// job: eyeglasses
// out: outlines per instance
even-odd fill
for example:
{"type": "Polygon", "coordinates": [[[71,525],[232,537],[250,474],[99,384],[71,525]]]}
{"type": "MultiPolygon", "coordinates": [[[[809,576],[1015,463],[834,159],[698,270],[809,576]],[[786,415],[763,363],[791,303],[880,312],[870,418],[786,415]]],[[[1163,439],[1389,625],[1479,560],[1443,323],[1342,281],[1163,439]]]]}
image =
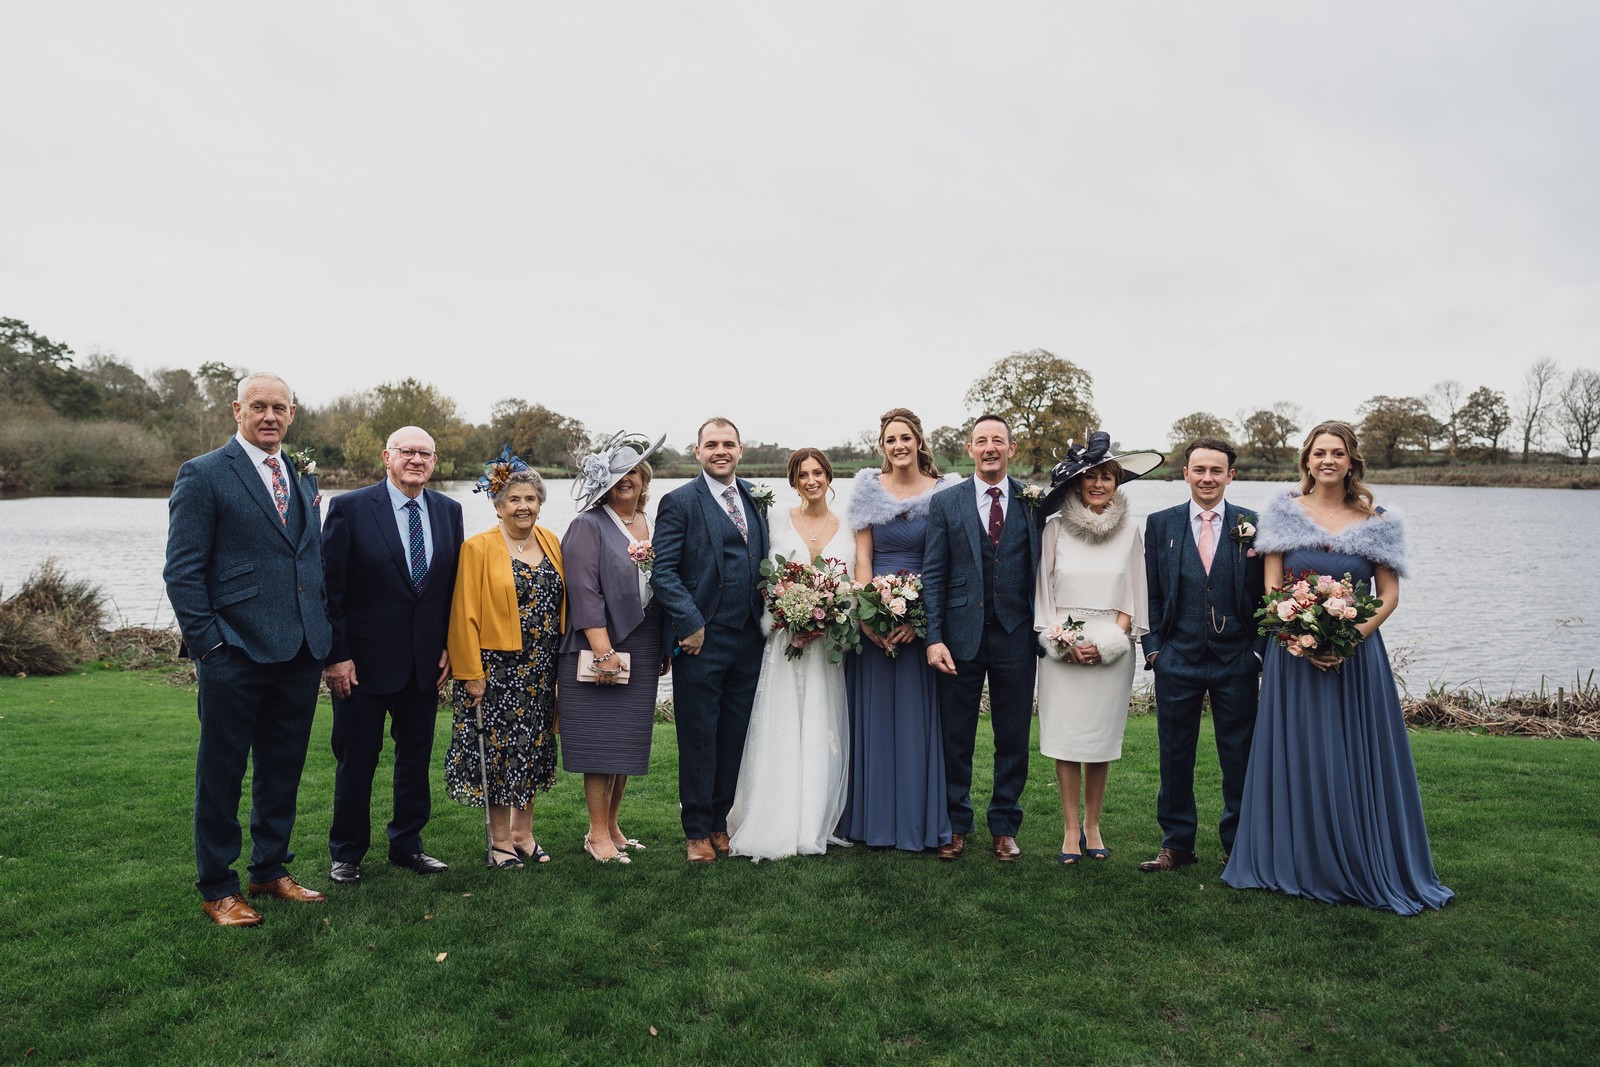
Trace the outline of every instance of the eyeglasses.
{"type": "Polygon", "coordinates": [[[436,456],[436,452],[427,449],[405,448],[403,447],[396,450],[405,460],[420,459],[425,462],[433,460],[436,456]]]}

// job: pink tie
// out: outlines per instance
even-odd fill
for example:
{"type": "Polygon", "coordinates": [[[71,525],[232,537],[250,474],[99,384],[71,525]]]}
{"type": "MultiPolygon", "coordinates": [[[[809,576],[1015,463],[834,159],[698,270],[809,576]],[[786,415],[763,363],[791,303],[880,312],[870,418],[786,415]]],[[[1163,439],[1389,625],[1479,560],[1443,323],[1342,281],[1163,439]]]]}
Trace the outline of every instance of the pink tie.
{"type": "Polygon", "coordinates": [[[1212,522],[1216,516],[1215,511],[1206,511],[1201,513],[1202,524],[1197,543],[1198,551],[1207,575],[1210,572],[1215,550],[1215,537],[1212,527],[1212,522]]]}

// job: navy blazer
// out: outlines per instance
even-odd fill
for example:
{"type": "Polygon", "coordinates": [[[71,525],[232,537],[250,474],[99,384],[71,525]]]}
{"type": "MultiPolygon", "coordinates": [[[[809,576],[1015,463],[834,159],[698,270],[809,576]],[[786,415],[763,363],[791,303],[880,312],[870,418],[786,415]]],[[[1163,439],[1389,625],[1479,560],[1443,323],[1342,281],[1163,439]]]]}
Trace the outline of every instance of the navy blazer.
{"type": "Polygon", "coordinates": [[[460,545],[465,537],[461,504],[430,489],[422,491],[435,552],[420,592],[412,587],[408,546],[401,538],[386,480],[331,498],[322,537],[332,641],[329,663],[354,660],[360,691],[375,695],[398,693],[414,680],[421,690],[435,689],[446,640],[460,545]]]}
{"type": "MultiPolygon", "coordinates": [[[[664,632],[664,648],[669,653],[678,641],[703,628],[724,595],[720,552],[707,549],[713,542],[713,530],[721,537],[720,524],[733,522],[721,504],[712,495],[700,474],[689,483],[664,495],[659,506],[653,546],[657,557],[651,573],[651,589],[668,617],[664,632]]],[[[767,557],[770,549],[766,512],[756,507],[750,494],[751,482],[736,478],[745,512],[752,549],[757,560],[767,557]]],[[[743,594],[755,598],[754,588],[743,594]]]]}
{"type": "Polygon", "coordinates": [[[331,648],[331,631],[327,618],[316,477],[299,477],[283,452],[286,477],[296,478],[289,505],[298,510],[299,536],[292,538],[256,468],[235,437],[220,448],[182,464],[169,501],[169,530],[164,577],[187,655],[203,656],[222,642],[234,647],[259,664],[292,661],[303,644],[321,661],[331,648]]]}
{"type": "MultiPolygon", "coordinates": [[[[955,659],[970,660],[977,655],[984,627],[983,582],[983,546],[989,536],[980,518],[973,476],[936,492],[930,504],[922,579],[924,603],[928,621],[927,644],[946,643],[955,659]]],[[[1021,500],[1022,483],[1010,476],[1006,525],[1021,518],[1026,524],[1027,559],[1001,560],[1001,566],[1007,573],[996,576],[998,580],[1021,581],[1030,605],[1038,562],[1040,529],[1030,509],[1021,500]]],[[[1031,627],[1031,611],[1025,622],[1031,627]]]]}
{"type": "MultiPolygon", "coordinates": [[[[1144,542],[1149,603],[1148,633],[1140,640],[1147,664],[1151,655],[1159,651],[1175,625],[1178,581],[1186,547],[1195,542],[1188,500],[1182,504],[1153,513],[1148,517],[1144,542]]],[[[1239,565],[1234,568],[1234,608],[1247,632],[1255,632],[1254,612],[1260,607],[1264,590],[1263,558],[1240,546],[1231,533],[1238,526],[1241,515],[1248,514],[1254,523],[1258,522],[1254,513],[1224,501],[1221,536],[1216,551],[1234,551],[1239,553],[1239,565]]],[[[1267,641],[1258,636],[1250,644],[1256,655],[1253,661],[1258,667],[1267,641]]]]}
{"type": "Polygon", "coordinates": [[[605,627],[613,645],[622,644],[644,620],[645,614],[640,588],[638,565],[628,556],[629,539],[600,507],[596,506],[575,516],[561,539],[568,614],[567,625],[560,649],[562,653],[591,650],[584,629],[605,627]]]}

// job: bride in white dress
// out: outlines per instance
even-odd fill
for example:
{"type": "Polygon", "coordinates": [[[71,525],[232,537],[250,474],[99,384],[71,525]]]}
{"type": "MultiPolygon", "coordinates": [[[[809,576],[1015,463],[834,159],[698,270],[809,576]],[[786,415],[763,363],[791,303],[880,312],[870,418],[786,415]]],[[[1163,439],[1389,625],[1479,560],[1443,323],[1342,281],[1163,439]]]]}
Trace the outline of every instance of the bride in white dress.
{"type": "MultiPolygon", "coordinates": [[[[728,817],[731,854],[760,860],[824,852],[829,844],[849,844],[832,836],[845,804],[849,738],[843,664],[829,663],[825,645],[814,641],[797,660],[785,658],[791,635],[769,631],[733,805],[728,817]]],[[[819,449],[803,448],[790,455],[787,480],[800,496],[799,507],[773,507],[769,520],[771,552],[790,560],[829,557],[849,563],[854,559],[854,537],[827,505],[834,473],[830,461],[819,449]]],[[[764,613],[763,626],[770,631],[771,617],[764,613]]]]}

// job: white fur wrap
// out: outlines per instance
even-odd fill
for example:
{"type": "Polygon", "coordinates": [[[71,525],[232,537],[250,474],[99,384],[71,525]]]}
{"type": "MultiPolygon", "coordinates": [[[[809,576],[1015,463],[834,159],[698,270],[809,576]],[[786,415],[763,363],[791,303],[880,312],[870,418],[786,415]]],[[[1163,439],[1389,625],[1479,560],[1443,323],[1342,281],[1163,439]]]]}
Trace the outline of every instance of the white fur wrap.
{"type": "MultiPolygon", "coordinates": [[[[1102,665],[1114,662],[1128,652],[1131,646],[1131,637],[1116,623],[1114,615],[1093,615],[1083,619],[1081,634],[1083,643],[1094,645],[1098,650],[1102,665]]],[[[1040,645],[1052,659],[1067,661],[1066,652],[1055,643],[1048,640],[1042,631],[1039,636],[1040,645]]]]}
{"type": "Polygon", "coordinates": [[[1320,549],[1326,547],[1334,551],[1364,558],[1376,564],[1387,567],[1403,578],[1408,574],[1405,539],[1405,524],[1395,511],[1381,509],[1372,517],[1332,534],[1318,525],[1295,500],[1299,493],[1291,489],[1273,497],[1259,515],[1258,534],[1253,546],[1258,554],[1285,553],[1293,549],[1320,549]]]}

